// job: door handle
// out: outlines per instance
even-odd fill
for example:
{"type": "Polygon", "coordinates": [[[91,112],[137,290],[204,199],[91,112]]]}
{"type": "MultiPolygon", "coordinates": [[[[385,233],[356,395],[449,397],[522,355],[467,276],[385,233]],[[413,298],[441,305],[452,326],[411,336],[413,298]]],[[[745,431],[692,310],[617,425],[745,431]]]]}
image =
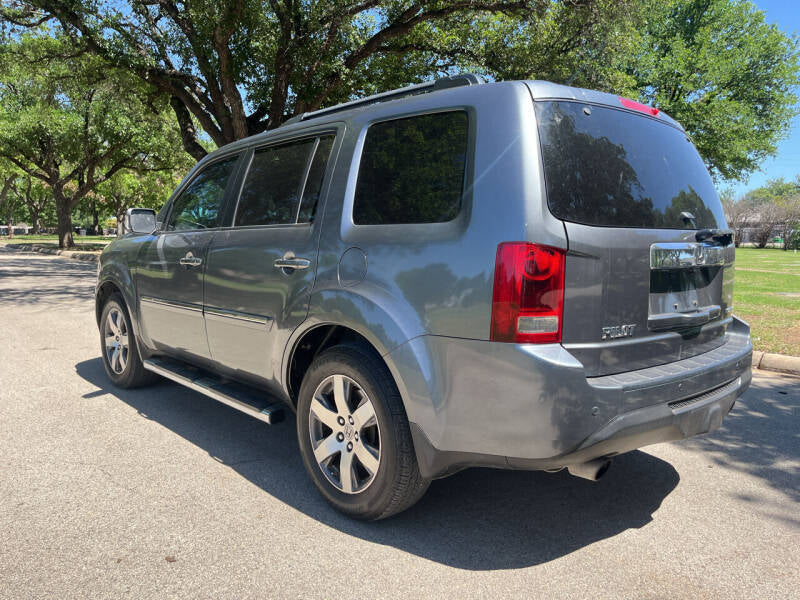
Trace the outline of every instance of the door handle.
{"type": "Polygon", "coordinates": [[[188,266],[193,267],[202,265],[202,258],[196,257],[189,251],[185,256],[179,259],[179,263],[184,266],[188,266]]]}
{"type": "Polygon", "coordinates": [[[311,263],[309,259],[294,257],[285,257],[274,260],[274,267],[284,269],[305,269],[309,267],[311,263]]]}

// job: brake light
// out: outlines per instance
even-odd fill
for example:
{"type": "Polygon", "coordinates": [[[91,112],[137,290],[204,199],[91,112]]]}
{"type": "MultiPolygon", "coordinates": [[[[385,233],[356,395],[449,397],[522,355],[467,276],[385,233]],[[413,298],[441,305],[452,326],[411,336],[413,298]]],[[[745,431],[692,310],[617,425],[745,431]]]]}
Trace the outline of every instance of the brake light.
{"type": "Polygon", "coordinates": [[[565,252],[560,249],[523,242],[506,242],[498,245],[496,257],[490,339],[494,341],[524,343],[541,343],[560,342],[563,309],[565,252]]]}
{"type": "Polygon", "coordinates": [[[657,116],[659,113],[659,109],[647,105],[624,97],[618,97],[623,107],[641,112],[648,114],[652,116],[657,116]]]}

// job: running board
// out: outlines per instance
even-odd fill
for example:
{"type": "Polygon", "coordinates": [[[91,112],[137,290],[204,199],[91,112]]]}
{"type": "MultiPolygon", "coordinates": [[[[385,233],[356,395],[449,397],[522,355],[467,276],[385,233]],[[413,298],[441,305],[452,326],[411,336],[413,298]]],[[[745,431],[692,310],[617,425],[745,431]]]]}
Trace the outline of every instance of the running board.
{"type": "Polygon", "coordinates": [[[270,397],[267,393],[245,385],[221,379],[206,371],[188,366],[180,362],[162,358],[151,358],[143,361],[144,368],[238,410],[269,424],[276,424],[284,419],[284,404],[270,397]]]}

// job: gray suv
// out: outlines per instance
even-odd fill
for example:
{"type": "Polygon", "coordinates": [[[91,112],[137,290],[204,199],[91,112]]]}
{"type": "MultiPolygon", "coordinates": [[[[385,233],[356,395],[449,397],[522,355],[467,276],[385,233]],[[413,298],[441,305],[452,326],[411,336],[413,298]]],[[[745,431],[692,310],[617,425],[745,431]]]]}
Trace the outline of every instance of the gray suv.
{"type": "Polygon", "coordinates": [[[366,519],[381,519],[409,507],[423,495],[430,481],[470,466],[568,471],[594,481],[606,471],[611,457],[653,443],[679,439],[714,430],[751,382],[749,326],[732,315],[734,247],[717,194],[703,162],[681,126],[659,110],[618,96],[536,81],[489,83],[465,74],[394,91],[296,117],[275,130],[221,148],[198,162],[159,213],[135,208],[127,216],[130,233],[108,246],[99,262],[96,311],[106,372],[115,385],[133,388],[163,376],[271,424],[294,410],[300,449],[307,470],[322,495],[342,512],[366,519]]]}

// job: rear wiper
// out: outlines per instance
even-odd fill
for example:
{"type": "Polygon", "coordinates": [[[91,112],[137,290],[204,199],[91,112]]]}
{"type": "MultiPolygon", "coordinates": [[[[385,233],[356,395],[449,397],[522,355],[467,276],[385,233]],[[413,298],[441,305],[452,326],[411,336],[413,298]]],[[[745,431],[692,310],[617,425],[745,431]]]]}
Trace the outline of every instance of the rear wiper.
{"type": "Polygon", "coordinates": [[[719,245],[726,246],[730,244],[733,238],[733,234],[730,230],[714,229],[704,229],[696,232],[695,237],[696,241],[701,242],[711,239],[719,245]]]}

